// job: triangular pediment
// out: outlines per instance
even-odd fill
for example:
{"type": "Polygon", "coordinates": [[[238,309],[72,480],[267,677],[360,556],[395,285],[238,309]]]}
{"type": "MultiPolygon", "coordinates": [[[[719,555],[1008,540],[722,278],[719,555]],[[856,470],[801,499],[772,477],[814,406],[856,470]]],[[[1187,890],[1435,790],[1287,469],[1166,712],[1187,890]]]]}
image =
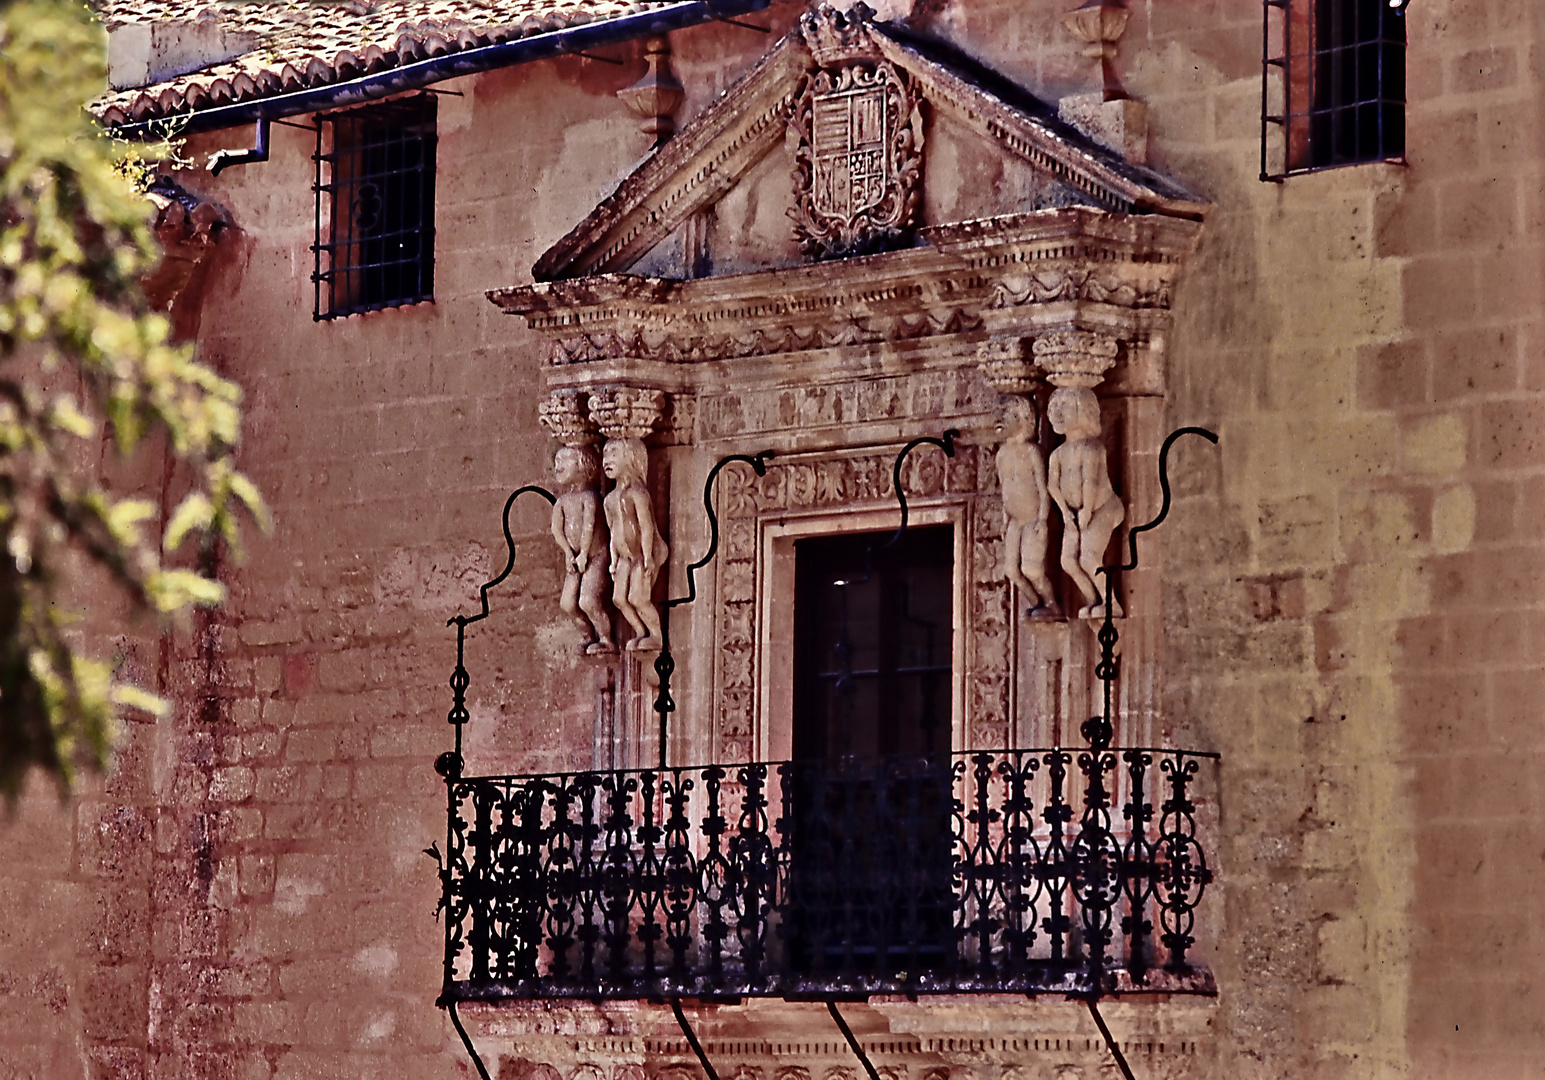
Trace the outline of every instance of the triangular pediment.
{"type": "Polygon", "coordinates": [[[590,215],[541,257],[532,270],[538,282],[628,272],[663,278],[689,278],[785,267],[836,255],[861,254],[916,242],[919,229],[1075,204],[1111,212],[1199,218],[1206,205],[1178,184],[1101,146],[1060,120],[1048,104],[944,45],[912,36],[896,26],[822,9],[774,46],[741,80],[634,171],[590,215]],[[849,173],[868,166],[873,176],[849,173]]]}

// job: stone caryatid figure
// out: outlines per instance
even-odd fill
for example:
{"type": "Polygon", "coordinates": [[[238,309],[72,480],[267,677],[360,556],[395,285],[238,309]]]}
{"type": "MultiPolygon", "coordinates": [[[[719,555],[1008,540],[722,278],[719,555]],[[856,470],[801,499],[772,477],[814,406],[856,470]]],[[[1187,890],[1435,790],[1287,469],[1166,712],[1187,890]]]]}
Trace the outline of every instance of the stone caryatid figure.
{"type": "Polygon", "coordinates": [[[574,619],[586,636],[583,651],[592,655],[617,651],[611,639],[612,621],[605,607],[608,580],[609,546],[600,491],[601,465],[594,450],[587,445],[562,446],[554,456],[554,474],[561,491],[552,509],[551,532],[565,556],[565,579],[560,599],[560,609],[574,619]]]}
{"type": "Polygon", "coordinates": [[[1004,542],[1004,574],[1030,602],[1026,614],[1031,617],[1055,615],[1056,605],[1046,568],[1050,503],[1045,462],[1036,444],[1037,420],[1033,403],[1024,397],[1008,397],[1000,427],[1003,439],[995,459],[1007,521],[1004,542]]]}
{"type": "MultiPolygon", "coordinates": [[[[1092,390],[1082,386],[1063,386],[1053,391],[1046,411],[1053,430],[1066,438],[1050,455],[1047,482],[1048,492],[1057,505],[1065,524],[1060,563],[1082,594],[1086,605],[1077,613],[1084,618],[1104,618],[1105,611],[1099,570],[1111,536],[1124,518],[1124,507],[1112,485],[1103,441],[1099,401],[1092,390]]],[[[1122,614],[1118,604],[1113,615],[1122,614]]]]}
{"type": "Polygon", "coordinates": [[[605,517],[610,539],[610,571],[614,585],[613,602],[636,635],[624,645],[627,650],[655,650],[662,646],[660,615],[652,597],[655,580],[669,556],[669,547],[658,530],[646,481],[648,462],[646,448],[639,437],[609,438],[602,452],[602,470],[615,484],[604,500],[605,517]]]}

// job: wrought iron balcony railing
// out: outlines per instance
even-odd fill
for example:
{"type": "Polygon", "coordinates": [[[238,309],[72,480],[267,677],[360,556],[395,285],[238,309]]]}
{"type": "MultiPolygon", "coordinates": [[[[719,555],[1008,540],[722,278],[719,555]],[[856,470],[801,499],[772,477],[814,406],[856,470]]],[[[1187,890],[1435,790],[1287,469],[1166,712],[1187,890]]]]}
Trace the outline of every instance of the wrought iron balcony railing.
{"type": "Polygon", "coordinates": [[[773,996],[836,999],[877,993],[1010,992],[1210,991],[1211,977],[1190,962],[1196,909],[1212,876],[1199,827],[1214,755],[1176,750],[1105,748],[971,752],[941,762],[888,758],[449,779],[448,851],[442,873],[446,933],[443,1002],[524,998],[641,998],[773,996]]]}

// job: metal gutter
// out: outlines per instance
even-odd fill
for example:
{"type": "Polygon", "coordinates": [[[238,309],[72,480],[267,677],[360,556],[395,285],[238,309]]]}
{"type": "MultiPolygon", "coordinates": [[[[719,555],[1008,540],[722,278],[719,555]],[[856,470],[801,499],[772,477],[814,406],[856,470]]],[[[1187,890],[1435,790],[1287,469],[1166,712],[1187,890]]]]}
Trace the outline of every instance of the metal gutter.
{"type": "Polygon", "coordinates": [[[766,9],[772,0],[688,0],[668,7],[586,24],[432,57],[338,83],[196,111],[112,126],[113,135],[128,139],[160,139],[169,135],[193,134],[336,108],[417,89],[446,79],[563,55],[681,29],[766,9]]]}

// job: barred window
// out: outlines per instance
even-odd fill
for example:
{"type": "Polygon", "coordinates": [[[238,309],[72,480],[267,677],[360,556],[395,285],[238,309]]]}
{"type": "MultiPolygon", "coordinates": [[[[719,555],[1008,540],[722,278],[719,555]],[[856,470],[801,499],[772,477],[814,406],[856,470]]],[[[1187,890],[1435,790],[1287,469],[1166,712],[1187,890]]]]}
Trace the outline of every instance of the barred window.
{"type": "Polygon", "coordinates": [[[318,117],[316,164],[315,318],[319,320],[425,301],[433,298],[434,242],[434,176],[436,156],[436,100],[431,93],[318,117]]]}
{"type": "Polygon", "coordinates": [[[1405,66],[1406,32],[1403,7],[1390,6],[1389,0],[1264,0],[1261,172],[1262,180],[1276,180],[1288,175],[1347,164],[1403,158],[1405,151],[1405,66]]]}

